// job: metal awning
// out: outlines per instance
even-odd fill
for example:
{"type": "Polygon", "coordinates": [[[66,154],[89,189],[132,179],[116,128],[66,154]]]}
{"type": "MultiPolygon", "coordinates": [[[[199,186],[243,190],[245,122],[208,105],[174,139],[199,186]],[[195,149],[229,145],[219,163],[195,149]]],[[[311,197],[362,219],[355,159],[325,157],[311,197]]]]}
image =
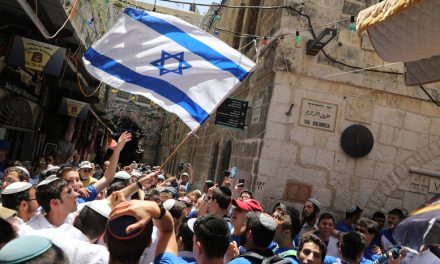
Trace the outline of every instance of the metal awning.
{"type": "Polygon", "coordinates": [[[436,0],[386,0],[361,11],[358,15],[357,22],[358,35],[362,34],[363,31],[367,31],[371,41],[376,51],[380,57],[386,61],[393,62],[404,62],[406,67],[405,80],[407,85],[415,85],[433,82],[440,80],[440,15],[440,1],[436,0]]]}

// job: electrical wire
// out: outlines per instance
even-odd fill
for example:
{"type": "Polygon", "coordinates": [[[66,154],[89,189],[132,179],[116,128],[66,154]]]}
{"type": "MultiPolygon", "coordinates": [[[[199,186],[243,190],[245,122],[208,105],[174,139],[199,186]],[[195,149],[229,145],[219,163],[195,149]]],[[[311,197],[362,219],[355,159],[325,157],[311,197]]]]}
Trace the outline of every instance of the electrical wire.
{"type": "MultiPolygon", "coordinates": [[[[40,32],[45,38],[50,39],[55,38],[67,24],[69,20],[73,18],[75,14],[76,9],[78,5],[79,0],[75,0],[73,7],[68,17],[61,27],[56,31],[54,35],[50,36],[48,36],[42,32],[40,30],[40,32]]],[[[37,17],[38,19],[38,16],[37,17]]]]}
{"type": "Polygon", "coordinates": [[[429,98],[430,100],[438,106],[440,107],[440,103],[431,96],[433,95],[429,94],[429,92],[422,86],[424,85],[419,85],[419,86],[422,90],[429,98]]]}

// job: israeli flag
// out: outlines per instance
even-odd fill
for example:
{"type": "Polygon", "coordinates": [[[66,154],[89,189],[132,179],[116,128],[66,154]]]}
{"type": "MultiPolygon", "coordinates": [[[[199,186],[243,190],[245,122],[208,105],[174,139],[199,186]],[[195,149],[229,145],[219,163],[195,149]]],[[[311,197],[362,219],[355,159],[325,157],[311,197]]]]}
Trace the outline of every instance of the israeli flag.
{"type": "Polygon", "coordinates": [[[115,88],[135,94],[145,96],[168,111],[176,114],[194,131],[201,125],[223,100],[227,98],[255,68],[255,63],[223,42],[202,30],[190,24],[172,16],[130,8],[126,8],[123,15],[114,26],[98,41],[91,46],[83,55],[83,60],[87,71],[99,80],[115,88]]]}

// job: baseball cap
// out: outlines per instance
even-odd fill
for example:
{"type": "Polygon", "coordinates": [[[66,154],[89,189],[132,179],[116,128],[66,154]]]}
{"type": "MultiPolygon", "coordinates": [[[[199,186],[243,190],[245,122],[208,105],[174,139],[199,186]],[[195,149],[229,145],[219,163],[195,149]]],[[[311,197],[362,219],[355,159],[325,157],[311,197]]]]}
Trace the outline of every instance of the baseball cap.
{"type": "Polygon", "coordinates": [[[84,161],[79,164],[79,169],[93,169],[93,168],[92,164],[88,161],[84,161]]]}
{"type": "Polygon", "coordinates": [[[241,200],[237,198],[237,199],[232,200],[232,205],[241,209],[245,211],[252,211],[263,212],[263,209],[261,205],[257,200],[253,199],[241,200]]]}
{"type": "Polygon", "coordinates": [[[1,141],[0,139],[0,150],[4,150],[9,151],[10,147],[10,143],[6,140],[2,139],[1,141]]]}
{"type": "Polygon", "coordinates": [[[192,218],[188,220],[188,226],[193,233],[195,233],[195,228],[202,228],[206,230],[210,233],[219,234],[221,235],[230,233],[229,228],[227,221],[221,217],[213,214],[209,214],[199,218],[192,218]]]}
{"type": "Polygon", "coordinates": [[[131,178],[130,174],[128,172],[124,171],[120,171],[116,173],[115,176],[116,179],[127,180],[131,178]]]}
{"type": "Polygon", "coordinates": [[[1,192],[3,196],[4,195],[19,193],[29,189],[32,187],[32,184],[28,182],[15,182],[10,184],[1,192]]]}
{"type": "Polygon", "coordinates": [[[349,214],[354,214],[359,213],[364,211],[358,206],[356,205],[351,205],[351,206],[347,208],[346,213],[349,214]]]}
{"type": "Polygon", "coordinates": [[[189,174],[185,172],[181,174],[181,176],[185,176],[189,177],[189,174]]]}
{"type": "Polygon", "coordinates": [[[50,240],[46,238],[38,236],[23,236],[12,240],[3,247],[0,251],[0,263],[7,263],[11,264],[20,263],[30,260],[41,255],[51,248],[52,244],[50,240]]]}

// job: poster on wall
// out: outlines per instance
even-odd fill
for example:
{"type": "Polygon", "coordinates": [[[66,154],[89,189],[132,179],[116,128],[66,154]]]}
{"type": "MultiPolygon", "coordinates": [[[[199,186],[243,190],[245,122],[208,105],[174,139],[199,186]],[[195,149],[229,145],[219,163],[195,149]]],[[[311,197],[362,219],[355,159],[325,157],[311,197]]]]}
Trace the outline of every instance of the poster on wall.
{"type": "Polygon", "coordinates": [[[46,43],[22,37],[16,36],[9,56],[8,63],[9,65],[16,66],[38,71],[57,76],[59,76],[65,56],[66,49],[46,43]]]}
{"type": "Polygon", "coordinates": [[[302,98],[301,109],[299,121],[299,125],[328,131],[334,132],[336,123],[337,113],[338,106],[335,104],[318,101],[305,98],[302,98]]]}

